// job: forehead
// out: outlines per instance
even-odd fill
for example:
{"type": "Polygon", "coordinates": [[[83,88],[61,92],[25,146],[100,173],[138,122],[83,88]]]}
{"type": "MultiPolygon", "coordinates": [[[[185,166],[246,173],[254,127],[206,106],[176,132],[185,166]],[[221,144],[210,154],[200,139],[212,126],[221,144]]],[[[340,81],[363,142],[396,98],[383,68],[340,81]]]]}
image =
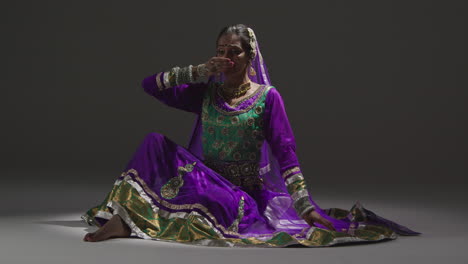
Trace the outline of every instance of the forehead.
{"type": "Polygon", "coordinates": [[[240,37],[238,35],[234,34],[228,34],[220,37],[217,44],[218,44],[218,47],[237,47],[242,48],[241,41],[240,37]]]}

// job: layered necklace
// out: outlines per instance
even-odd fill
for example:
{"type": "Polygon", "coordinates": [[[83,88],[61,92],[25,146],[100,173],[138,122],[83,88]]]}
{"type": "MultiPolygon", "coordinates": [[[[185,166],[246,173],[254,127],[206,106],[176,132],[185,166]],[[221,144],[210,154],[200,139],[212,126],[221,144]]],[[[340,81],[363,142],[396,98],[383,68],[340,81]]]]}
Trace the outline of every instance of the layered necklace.
{"type": "Polygon", "coordinates": [[[230,100],[241,97],[242,96],[246,94],[247,92],[251,87],[251,82],[247,82],[239,86],[239,87],[228,89],[223,85],[219,91],[220,91],[220,95],[226,100],[230,100]]]}

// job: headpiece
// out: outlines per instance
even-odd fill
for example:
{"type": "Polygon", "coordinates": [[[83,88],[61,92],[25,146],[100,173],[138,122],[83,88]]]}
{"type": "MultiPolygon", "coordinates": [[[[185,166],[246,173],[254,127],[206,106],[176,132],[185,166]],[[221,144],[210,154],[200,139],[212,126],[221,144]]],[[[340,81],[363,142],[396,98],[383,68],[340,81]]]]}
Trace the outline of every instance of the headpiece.
{"type": "Polygon", "coordinates": [[[251,58],[252,59],[254,59],[256,56],[256,47],[257,49],[256,42],[256,37],[254,31],[250,28],[248,27],[247,29],[249,33],[250,41],[249,45],[250,45],[252,51],[251,58]]]}

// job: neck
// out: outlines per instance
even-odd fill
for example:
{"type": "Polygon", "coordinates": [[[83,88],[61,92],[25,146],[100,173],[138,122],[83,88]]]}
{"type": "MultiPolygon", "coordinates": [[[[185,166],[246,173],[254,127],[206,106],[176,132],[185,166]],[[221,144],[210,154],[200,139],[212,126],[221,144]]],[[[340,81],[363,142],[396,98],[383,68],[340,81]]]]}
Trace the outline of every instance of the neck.
{"type": "Polygon", "coordinates": [[[245,73],[239,76],[234,76],[226,75],[225,78],[224,85],[226,90],[233,90],[237,88],[241,85],[245,83],[250,82],[250,80],[247,74],[248,73],[245,73]]]}

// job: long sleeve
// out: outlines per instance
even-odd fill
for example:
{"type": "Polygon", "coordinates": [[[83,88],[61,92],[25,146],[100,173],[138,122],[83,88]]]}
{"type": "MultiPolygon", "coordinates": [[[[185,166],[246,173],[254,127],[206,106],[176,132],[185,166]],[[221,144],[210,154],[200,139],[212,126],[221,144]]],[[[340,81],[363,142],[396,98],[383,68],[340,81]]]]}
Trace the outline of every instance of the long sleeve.
{"type": "Polygon", "coordinates": [[[301,216],[315,208],[310,202],[308,189],[301,171],[299,162],[296,153],[296,144],[292,128],[289,122],[283,100],[276,88],[272,87],[268,92],[266,99],[265,105],[264,126],[266,139],[269,144],[274,155],[278,161],[281,174],[287,187],[289,193],[294,201],[294,207],[298,215],[301,216]]]}
{"type": "Polygon", "coordinates": [[[190,112],[200,113],[203,99],[203,94],[207,87],[207,83],[187,83],[176,85],[169,79],[170,75],[170,72],[159,72],[144,79],[141,84],[145,92],[159,100],[163,103],[171,107],[190,112]]]}

